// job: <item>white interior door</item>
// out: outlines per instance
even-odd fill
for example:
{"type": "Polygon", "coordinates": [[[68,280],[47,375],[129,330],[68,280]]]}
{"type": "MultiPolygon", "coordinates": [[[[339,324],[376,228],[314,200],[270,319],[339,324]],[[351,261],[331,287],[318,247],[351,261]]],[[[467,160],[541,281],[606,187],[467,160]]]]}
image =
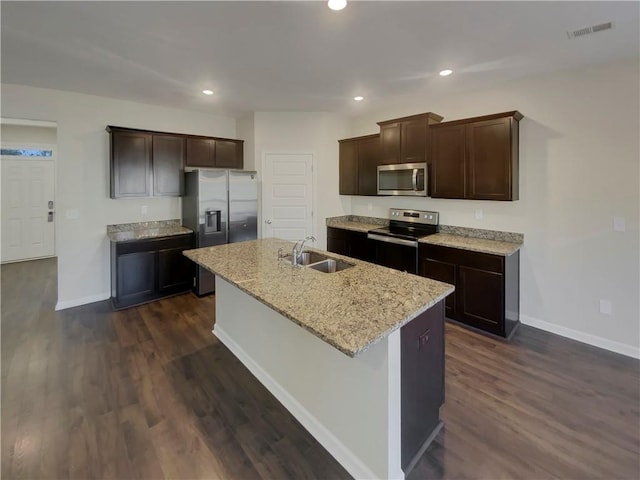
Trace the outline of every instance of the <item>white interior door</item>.
{"type": "Polygon", "coordinates": [[[54,166],[53,157],[1,155],[1,199],[2,205],[1,262],[8,262],[55,256],[54,235],[55,231],[54,166]]]}
{"type": "Polygon", "coordinates": [[[262,183],[262,237],[275,237],[295,241],[313,234],[313,154],[286,154],[268,153],[263,156],[262,183]]]}

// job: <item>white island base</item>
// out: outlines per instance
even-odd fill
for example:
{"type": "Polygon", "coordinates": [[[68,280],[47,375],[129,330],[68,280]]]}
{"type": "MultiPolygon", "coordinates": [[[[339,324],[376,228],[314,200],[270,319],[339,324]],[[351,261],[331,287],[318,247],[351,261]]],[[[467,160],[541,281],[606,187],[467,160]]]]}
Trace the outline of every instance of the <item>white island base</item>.
{"type": "MultiPolygon", "coordinates": [[[[216,275],[216,319],[213,332],[257,378],[329,452],[353,477],[365,479],[404,479],[401,455],[401,331],[397,329],[353,359],[231,284],[216,275]]],[[[442,425],[440,421],[425,441],[425,447],[442,425]]]]}

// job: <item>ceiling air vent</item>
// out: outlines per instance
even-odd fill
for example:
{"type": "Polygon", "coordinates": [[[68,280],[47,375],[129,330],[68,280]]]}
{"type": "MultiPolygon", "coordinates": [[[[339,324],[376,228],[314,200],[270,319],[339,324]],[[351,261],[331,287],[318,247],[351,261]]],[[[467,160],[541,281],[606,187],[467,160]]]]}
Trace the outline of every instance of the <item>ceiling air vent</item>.
{"type": "Polygon", "coordinates": [[[580,37],[601,31],[608,30],[613,28],[613,22],[604,23],[587,27],[572,31],[567,31],[567,36],[568,34],[569,39],[580,37]]]}

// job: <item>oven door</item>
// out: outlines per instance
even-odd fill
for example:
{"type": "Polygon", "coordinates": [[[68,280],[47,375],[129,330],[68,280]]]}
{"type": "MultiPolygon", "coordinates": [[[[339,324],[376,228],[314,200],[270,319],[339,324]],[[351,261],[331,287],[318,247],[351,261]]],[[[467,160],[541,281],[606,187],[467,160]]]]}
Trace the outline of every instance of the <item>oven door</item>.
{"type": "Polygon", "coordinates": [[[369,233],[368,238],[371,242],[373,246],[373,263],[413,274],[417,274],[417,268],[418,242],[388,236],[369,233]]]}

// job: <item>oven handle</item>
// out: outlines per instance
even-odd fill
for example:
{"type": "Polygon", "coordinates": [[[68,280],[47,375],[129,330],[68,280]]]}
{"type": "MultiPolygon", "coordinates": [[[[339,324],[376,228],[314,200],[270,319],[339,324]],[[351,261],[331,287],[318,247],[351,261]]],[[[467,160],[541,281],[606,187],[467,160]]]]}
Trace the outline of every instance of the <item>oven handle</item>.
{"type": "Polygon", "coordinates": [[[392,237],[380,235],[368,233],[367,238],[373,240],[380,241],[388,243],[397,244],[411,247],[416,248],[418,247],[418,242],[409,240],[400,239],[392,237]]]}

